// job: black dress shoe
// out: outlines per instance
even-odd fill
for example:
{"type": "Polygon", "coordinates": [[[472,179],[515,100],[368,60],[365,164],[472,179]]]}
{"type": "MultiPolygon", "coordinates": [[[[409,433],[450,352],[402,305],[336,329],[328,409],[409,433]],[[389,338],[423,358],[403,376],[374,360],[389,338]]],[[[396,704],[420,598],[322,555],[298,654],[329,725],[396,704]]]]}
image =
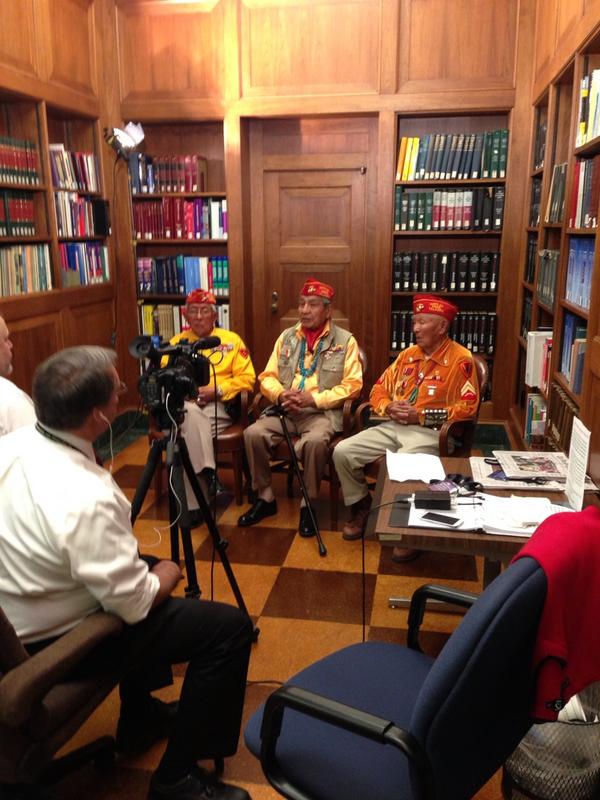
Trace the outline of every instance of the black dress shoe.
{"type": "Polygon", "coordinates": [[[265,518],[275,515],[277,512],[277,505],[276,500],[268,501],[259,498],[246,513],[240,516],[238,520],[238,525],[242,527],[250,526],[256,524],[265,518]]]}
{"type": "Polygon", "coordinates": [[[308,507],[301,507],[300,512],[299,528],[298,528],[300,536],[307,538],[315,536],[316,532],[310,515],[308,507]]]}
{"type": "Polygon", "coordinates": [[[164,702],[152,696],[149,706],[141,712],[137,711],[129,713],[127,711],[119,717],[115,742],[115,751],[128,756],[136,756],[146,751],[156,742],[168,737],[171,733],[178,708],[178,701],[164,702]]]}
{"type": "Polygon", "coordinates": [[[205,468],[202,472],[202,476],[205,478],[210,499],[225,493],[225,489],[219,480],[216,470],[208,468],[205,468]]]}
{"type": "Polygon", "coordinates": [[[152,778],[148,796],[148,800],[251,800],[250,795],[243,789],[219,781],[197,766],[191,769],[189,773],[174,783],[169,784],[163,783],[158,779],[156,773],[152,778]]]}

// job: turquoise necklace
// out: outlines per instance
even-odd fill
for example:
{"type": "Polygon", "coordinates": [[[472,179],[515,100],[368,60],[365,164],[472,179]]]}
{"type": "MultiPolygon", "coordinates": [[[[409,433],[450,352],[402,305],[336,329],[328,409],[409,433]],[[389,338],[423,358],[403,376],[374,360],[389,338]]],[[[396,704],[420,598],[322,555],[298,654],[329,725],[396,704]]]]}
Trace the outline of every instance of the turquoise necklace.
{"type": "Polygon", "coordinates": [[[300,351],[298,362],[298,368],[302,376],[298,388],[299,391],[304,391],[305,383],[306,379],[314,374],[316,370],[320,353],[323,345],[323,338],[321,338],[317,346],[310,368],[305,368],[305,360],[307,343],[304,337],[301,342],[300,351]]]}

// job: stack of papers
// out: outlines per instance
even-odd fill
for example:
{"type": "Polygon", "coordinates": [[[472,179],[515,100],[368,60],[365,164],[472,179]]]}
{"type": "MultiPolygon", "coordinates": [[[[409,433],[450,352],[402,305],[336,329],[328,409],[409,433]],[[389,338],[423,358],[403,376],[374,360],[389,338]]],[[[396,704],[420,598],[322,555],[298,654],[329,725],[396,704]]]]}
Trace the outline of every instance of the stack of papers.
{"type": "Polygon", "coordinates": [[[469,531],[482,530],[490,534],[529,537],[546,518],[554,514],[571,510],[564,507],[553,504],[546,498],[534,497],[499,497],[485,494],[473,498],[476,504],[457,505],[443,514],[461,518],[461,523],[455,527],[433,523],[429,520],[422,520],[423,515],[427,513],[427,509],[416,509],[411,505],[408,522],[409,527],[423,527],[450,531],[455,530],[469,531]]]}
{"type": "Polygon", "coordinates": [[[421,453],[413,453],[407,454],[397,453],[386,450],[386,463],[389,479],[396,481],[415,481],[420,480],[428,484],[432,479],[443,480],[445,476],[445,471],[441,459],[437,456],[421,453]]]}

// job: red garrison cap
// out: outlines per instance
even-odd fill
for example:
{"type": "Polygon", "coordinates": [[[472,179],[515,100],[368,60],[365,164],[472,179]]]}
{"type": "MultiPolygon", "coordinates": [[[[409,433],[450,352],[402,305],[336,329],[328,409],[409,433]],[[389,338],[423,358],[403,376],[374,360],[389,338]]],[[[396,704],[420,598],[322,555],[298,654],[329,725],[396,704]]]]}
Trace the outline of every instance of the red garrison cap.
{"type": "Polygon", "coordinates": [[[322,297],[330,301],[334,298],[335,291],[333,287],[325,283],[312,278],[308,278],[301,290],[300,294],[303,296],[317,296],[322,297]]]}
{"type": "Polygon", "coordinates": [[[187,295],[186,301],[186,305],[197,304],[211,304],[216,305],[216,300],[215,296],[212,292],[201,289],[195,289],[187,295]]]}
{"type": "Polygon", "coordinates": [[[418,294],[413,297],[413,312],[416,314],[431,314],[440,316],[452,323],[459,310],[457,306],[450,302],[434,295],[418,294]]]}

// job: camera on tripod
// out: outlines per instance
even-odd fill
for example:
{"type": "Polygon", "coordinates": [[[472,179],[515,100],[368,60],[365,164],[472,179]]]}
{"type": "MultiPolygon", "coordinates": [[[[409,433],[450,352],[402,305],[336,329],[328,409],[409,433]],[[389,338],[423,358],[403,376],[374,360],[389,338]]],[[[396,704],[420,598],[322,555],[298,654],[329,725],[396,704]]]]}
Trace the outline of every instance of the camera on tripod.
{"type": "Polygon", "coordinates": [[[216,337],[208,337],[193,342],[183,339],[176,345],[163,344],[161,337],[142,336],[134,337],[129,346],[129,353],[139,359],[148,359],[149,365],[138,381],[138,390],[150,413],[158,417],[166,411],[166,402],[169,397],[169,412],[182,412],[184,400],[195,396],[199,387],[207,385],[210,381],[210,361],[199,351],[220,346],[220,339],[216,337]],[[168,360],[165,366],[161,366],[165,356],[168,360]]]}

